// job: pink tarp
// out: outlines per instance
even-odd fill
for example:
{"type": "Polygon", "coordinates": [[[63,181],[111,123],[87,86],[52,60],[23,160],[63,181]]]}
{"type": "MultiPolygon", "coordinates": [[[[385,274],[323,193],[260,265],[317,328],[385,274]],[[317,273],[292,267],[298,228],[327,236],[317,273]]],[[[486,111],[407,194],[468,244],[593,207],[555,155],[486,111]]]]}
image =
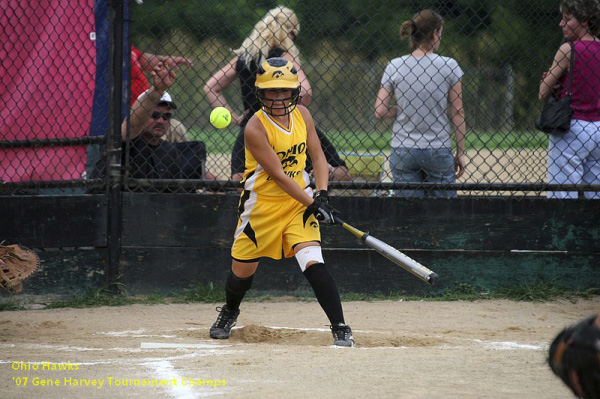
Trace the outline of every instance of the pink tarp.
{"type": "MultiPolygon", "coordinates": [[[[38,1],[0,0],[0,140],[42,139],[87,136],[89,128],[96,68],[96,51],[94,39],[94,13],[93,0],[44,0],[38,1]]],[[[31,149],[0,149],[0,180],[9,181],[50,180],[65,180],[81,178],[85,164],[85,146],[65,147],[39,147],[31,149]]]]}

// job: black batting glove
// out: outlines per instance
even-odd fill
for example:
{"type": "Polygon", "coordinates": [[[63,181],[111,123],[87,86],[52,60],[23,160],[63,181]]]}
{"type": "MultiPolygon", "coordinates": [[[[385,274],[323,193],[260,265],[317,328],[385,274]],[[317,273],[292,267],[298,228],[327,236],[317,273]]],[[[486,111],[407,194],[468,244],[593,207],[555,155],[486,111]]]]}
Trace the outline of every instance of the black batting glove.
{"type": "Polygon", "coordinates": [[[326,190],[320,190],[315,193],[313,198],[322,202],[328,203],[329,202],[328,191],[326,190]]]}
{"type": "Polygon", "coordinates": [[[320,221],[327,224],[336,224],[334,215],[339,212],[329,204],[328,192],[325,190],[320,190],[315,194],[314,198],[314,202],[306,208],[320,221]]]}

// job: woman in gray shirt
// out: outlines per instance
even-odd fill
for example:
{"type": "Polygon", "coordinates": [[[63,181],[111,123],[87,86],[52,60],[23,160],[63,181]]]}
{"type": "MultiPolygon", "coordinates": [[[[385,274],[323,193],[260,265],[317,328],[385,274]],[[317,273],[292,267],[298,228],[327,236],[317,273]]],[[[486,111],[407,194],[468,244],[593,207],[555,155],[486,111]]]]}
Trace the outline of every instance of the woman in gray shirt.
{"type": "MultiPolygon", "coordinates": [[[[457,177],[461,177],[465,170],[464,149],[464,141],[465,129],[461,79],[464,73],[454,59],[436,54],[442,38],[443,18],[432,10],[423,10],[414,15],[412,19],[403,23],[400,30],[401,38],[409,40],[409,44],[413,51],[408,55],[393,59],[388,65],[383,75],[375,106],[375,117],[379,119],[394,118],[390,163],[395,183],[417,183],[422,182],[455,183],[457,177]],[[456,136],[457,155],[453,156],[450,124],[448,117],[448,101],[450,105],[450,113],[453,130],[456,136]],[[397,104],[391,105],[392,96],[397,104]]],[[[456,191],[446,191],[398,190],[395,196],[416,197],[428,196],[441,197],[456,197],[456,191]]]]}

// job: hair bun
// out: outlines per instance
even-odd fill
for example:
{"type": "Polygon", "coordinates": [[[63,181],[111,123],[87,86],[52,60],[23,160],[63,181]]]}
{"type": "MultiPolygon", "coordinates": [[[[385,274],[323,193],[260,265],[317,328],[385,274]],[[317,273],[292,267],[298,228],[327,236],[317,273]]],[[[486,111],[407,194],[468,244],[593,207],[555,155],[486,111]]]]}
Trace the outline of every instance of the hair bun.
{"type": "Polygon", "coordinates": [[[415,30],[416,26],[414,22],[415,21],[410,20],[403,22],[401,25],[400,31],[400,35],[401,39],[406,39],[410,37],[413,33],[415,30]]]}

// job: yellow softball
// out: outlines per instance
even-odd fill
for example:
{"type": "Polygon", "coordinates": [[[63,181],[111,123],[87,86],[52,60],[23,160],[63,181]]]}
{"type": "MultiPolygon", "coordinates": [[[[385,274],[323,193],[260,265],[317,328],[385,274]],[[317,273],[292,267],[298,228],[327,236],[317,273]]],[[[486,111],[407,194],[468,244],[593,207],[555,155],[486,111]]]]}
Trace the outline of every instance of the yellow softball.
{"type": "Polygon", "coordinates": [[[222,129],[228,126],[231,122],[231,114],[226,108],[222,107],[217,107],[212,110],[210,117],[210,121],[212,125],[219,129],[222,129]]]}

